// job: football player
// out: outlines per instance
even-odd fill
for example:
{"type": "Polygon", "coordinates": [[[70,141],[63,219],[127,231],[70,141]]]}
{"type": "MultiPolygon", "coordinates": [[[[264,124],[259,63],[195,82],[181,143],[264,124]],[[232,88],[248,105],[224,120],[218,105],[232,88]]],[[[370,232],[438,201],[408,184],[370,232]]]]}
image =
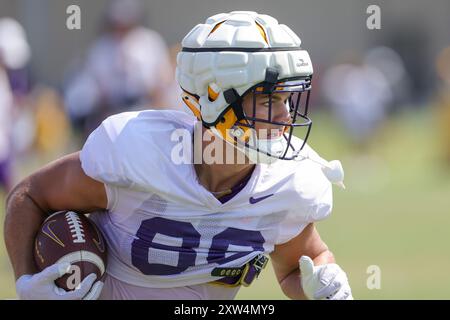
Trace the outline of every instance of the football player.
{"type": "Polygon", "coordinates": [[[266,265],[270,256],[281,289],[291,299],[353,299],[346,273],[336,264],[332,253],[321,239],[315,227],[315,222],[326,218],[332,210],[332,182],[342,185],[343,171],[339,161],[326,162],[305,143],[312,123],[307,114],[313,69],[308,53],[300,47],[301,41],[293,31],[270,16],[249,11],[214,15],[192,29],[184,39],[177,60],[177,79],[183,91],[183,100],[196,116],[176,111],[146,111],[122,113],[108,118],[90,135],[81,151],[64,157],[42,168],[21,182],[8,196],[5,229],[6,246],[15,272],[17,295],[24,299],[233,299],[241,286],[249,286],[266,265]],[[47,215],[58,210],[72,210],[89,214],[106,236],[109,254],[106,278],[101,282],[92,275],[85,278],[76,290],[68,292],[55,288],[54,280],[69,270],[67,264],[53,265],[38,273],[32,259],[34,235],[47,215]],[[216,155],[231,148],[237,153],[226,158],[233,161],[210,161],[209,155],[216,155]],[[221,141],[225,144],[210,152],[211,145],[221,141]],[[202,161],[193,161],[199,149],[202,161]],[[187,132],[188,137],[176,133],[187,132]]]}

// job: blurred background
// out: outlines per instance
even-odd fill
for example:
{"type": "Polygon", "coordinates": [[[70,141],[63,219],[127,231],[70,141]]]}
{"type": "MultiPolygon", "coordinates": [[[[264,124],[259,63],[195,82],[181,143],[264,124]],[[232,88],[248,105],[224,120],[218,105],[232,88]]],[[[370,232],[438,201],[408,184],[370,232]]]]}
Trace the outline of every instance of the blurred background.
{"type": "MultiPolygon", "coordinates": [[[[450,62],[450,2],[446,0],[419,1],[313,0],[282,0],[267,2],[252,0],[190,0],[186,1],[166,0],[95,0],[0,0],[0,217],[4,220],[4,203],[7,192],[21,179],[49,161],[79,149],[90,132],[108,115],[128,110],[167,108],[185,110],[179,98],[180,91],[174,79],[176,57],[182,38],[196,24],[217,13],[239,10],[250,10],[268,14],[291,27],[302,39],[302,46],[310,52],[315,71],[310,112],[314,124],[309,143],[326,159],[340,159],[346,171],[346,190],[334,189],[334,211],[330,218],[317,225],[321,235],[337,257],[337,261],[348,274],[355,299],[450,299],[450,252],[447,246],[450,242],[450,62]],[[66,22],[74,11],[66,12],[70,4],[80,7],[81,29],[68,30],[66,22]],[[367,9],[376,4],[380,10],[380,29],[372,29],[374,11],[367,9]]],[[[240,291],[238,299],[285,299],[269,267],[253,285],[240,291]]],[[[2,222],[0,254],[0,299],[15,299],[14,278],[4,245],[2,222]]]]}

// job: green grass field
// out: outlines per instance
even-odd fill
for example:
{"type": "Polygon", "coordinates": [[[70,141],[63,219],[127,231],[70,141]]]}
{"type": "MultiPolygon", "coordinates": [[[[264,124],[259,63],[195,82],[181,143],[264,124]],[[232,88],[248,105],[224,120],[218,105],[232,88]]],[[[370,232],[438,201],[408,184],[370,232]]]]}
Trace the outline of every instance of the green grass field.
{"type": "MultiPolygon", "coordinates": [[[[450,166],[446,168],[439,161],[439,146],[434,128],[435,124],[429,111],[395,117],[387,122],[376,140],[364,155],[354,150],[340,127],[326,114],[313,114],[314,126],[309,144],[327,160],[341,159],[346,173],[346,190],[334,188],[334,210],[330,218],[317,224],[322,237],[334,253],[339,264],[347,271],[355,299],[450,299],[450,293],[450,251],[447,246],[450,242],[450,166]],[[365,284],[369,275],[366,271],[371,264],[381,268],[381,289],[369,290],[365,284]]],[[[270,265],[250,288],[242,288],[237,299],[286,299],[279,288],[270,265]]],[[[13,276],[3,244],[0,248],[0,298],[15,298],[13,276]]],[[[0,216],[4,217],[3,195],[0,195],[0,216]]],[[[26,172],[30,172],[30,165],[23,164],[26,172]]],[[[3,242],[3,222],[0,230],[3,242]]]]}

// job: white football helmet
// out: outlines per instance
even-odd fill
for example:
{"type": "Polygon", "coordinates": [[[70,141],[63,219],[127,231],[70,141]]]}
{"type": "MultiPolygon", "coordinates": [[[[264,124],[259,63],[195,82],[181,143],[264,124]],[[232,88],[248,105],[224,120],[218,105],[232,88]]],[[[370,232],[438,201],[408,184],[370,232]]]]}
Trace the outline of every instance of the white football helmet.
{"type": "Polygon", "coordinates": [[[183,100],[204,126],[211,129],[215,134],[244,152],[252,161],[270,163],[277,159],[291,160],[296,157],[306,142],[312,123],[307,114],[313,68],[308,52],[300,48],[301,40],[291,29],[270,16],[247,11],[235,11],[230,13],[221,13],[208,18],[204,24],[198,24],[186,35],[182,42],[182,50],[177,57],[176,78],[183,91],[183,100]],[[272,107],[272,93],[290,92],[286,105],[290,113],[290,121],[276,122],[271,119],[270,110],[266,119],[255,118],[255,99],[253,99],[253,114],[245,113],[242,106],[242,99],[248,93],[269,95],[269,109],[272,107]],[[254,130],[257,122],[284,126],[283,134],[269,139],[258,138],[254,130]],[[306,127],[306,133],[300,146],[290,142],[295,127],[306,127]]]}

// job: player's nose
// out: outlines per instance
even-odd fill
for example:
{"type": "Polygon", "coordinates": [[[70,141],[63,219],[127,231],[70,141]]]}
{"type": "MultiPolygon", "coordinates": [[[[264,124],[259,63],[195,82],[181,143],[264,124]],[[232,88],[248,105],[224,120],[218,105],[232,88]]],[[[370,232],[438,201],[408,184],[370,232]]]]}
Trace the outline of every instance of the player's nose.
{"type": "Polygon", "coordinates": [[[272,115],[272,120],[273,122],[284,123],[289,123],[291,118],[288,107],[287,106],[285,103],[279,103],[281,104],[277,104],[272,115]]]}

